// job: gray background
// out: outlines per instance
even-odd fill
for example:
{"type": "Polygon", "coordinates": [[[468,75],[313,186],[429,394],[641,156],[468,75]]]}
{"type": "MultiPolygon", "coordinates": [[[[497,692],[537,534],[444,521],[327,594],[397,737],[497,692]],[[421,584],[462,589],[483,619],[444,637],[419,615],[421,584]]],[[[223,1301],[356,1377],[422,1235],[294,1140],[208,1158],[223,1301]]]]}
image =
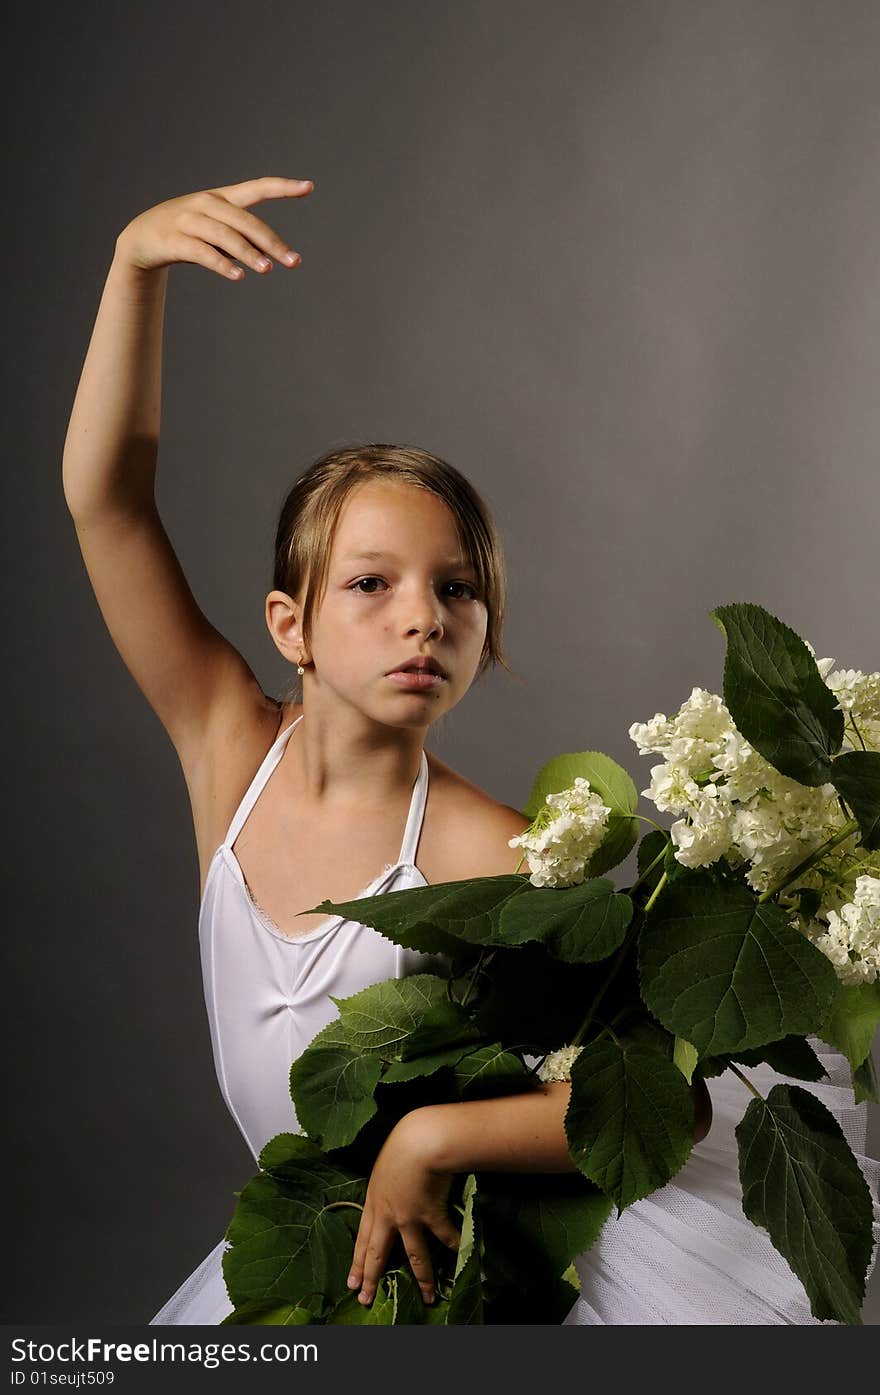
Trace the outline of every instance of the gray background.
{"type": "Polygon", "coordinates": [[[197,865],[186,791],[173,749],[112,648],[93,600],[61,493],[60,465],[67,420],[117,232],[140,210],[178,194],[271,172],[316,180],[311,199],[256,207],[304,256],[302,268],[232,284],[194,266],[170,271],[158,503],[200,604],[276,694],[288,679],[261,620],[277,511],[292,478],[329,446],[363,440],[415,442],[457,463],[495,507],[512,572],[507,647],[517,678],[491,674],[433,735],[432,748],[502,800],[521,806],[537,767],[557,752],[598,747],[628,766],[644,789],[650,767],[627,738],[629,723],[676,709],[695,683],[720,691],[723,646],[708,609],[740,599],[767,605],[843,667],[878,668],[877,578],[880,297],[878,283],[880,6],[855,0],[789,3],[317,3],[46,7],[16,12],[7,79],[16,121],[7,192],[6,619],[9,667],[6,922],[12,1175],[5,1208],[7,1320],[144,1322],[219,1238],[252,1163],[220,1099],[212,1068],[197,956],[197,865]]]}

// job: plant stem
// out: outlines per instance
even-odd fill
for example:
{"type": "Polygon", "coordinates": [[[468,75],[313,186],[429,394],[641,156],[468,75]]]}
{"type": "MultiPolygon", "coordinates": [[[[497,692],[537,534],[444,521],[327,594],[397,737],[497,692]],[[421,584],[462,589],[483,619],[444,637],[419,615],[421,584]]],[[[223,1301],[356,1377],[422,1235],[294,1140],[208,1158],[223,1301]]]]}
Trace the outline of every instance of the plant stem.
{"type": "Polygon", "coordinates": [[[464,1008],[467,1004],[478,977],[488,950],[484,946],[480,951],[479,957],[476,963],[460,1006],[464,1008]]]}
{"type": "Polygon", "coordinates": [[[634,884],[629,888],[629,894],[631,898],[634,893],[646,880],[657,864],[665,858],[669,845],[667,844],[638,878],[634,884]]]}
{"type": "Polygon", "coordinates": [[[733,1071],[736,1076],[742,1081],[753,1095],[758,1099],[763,1101],[763,1097],[747,1078],[733,1063],[729,1063],[728,1068],[733,1071]]]}
{"type": "Polygon", "coordinates": [[[644,908],[644,914],[646,914],[651,910],[659,895],[665,886],[668,880],[668,876],[665,871],[644,908]]]}
{"type": "Polygon", "coordinates": [[[772,897],[785,890],[790,886],[807,870],[823,859],[827,853],[859,830],[859,822],[853,818],[837,833],[799,863],[790,873],[786,874],[785,880],[777,886],[769,889],[758,897],[758,904],[762,904],[772,897]]]}
{"type": "Polygon", "coordinates": [[[338,1202],[327,1203],[323,1206],[322,1211],[350,1207],[363,1211],[363,1205],[350,1201],[336,1201],[338,1202]]]}

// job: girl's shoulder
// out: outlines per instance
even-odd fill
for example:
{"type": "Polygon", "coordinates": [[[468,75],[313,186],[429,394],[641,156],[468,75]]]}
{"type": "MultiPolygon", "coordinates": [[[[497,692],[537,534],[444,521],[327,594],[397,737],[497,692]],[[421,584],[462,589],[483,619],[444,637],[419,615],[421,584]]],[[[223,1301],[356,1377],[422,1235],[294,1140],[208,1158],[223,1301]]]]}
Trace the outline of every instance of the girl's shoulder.
{"type": "Polygon", "coordinates": [[[418,855],[419,868],[430,883],[513,872],[521,858],[521,851],[509,847],[509,839],[521,833],[530,822],[522,813],[503,803],[447,765],[431,752],[426,752],[429,769],[429,789],[418,855]]]}

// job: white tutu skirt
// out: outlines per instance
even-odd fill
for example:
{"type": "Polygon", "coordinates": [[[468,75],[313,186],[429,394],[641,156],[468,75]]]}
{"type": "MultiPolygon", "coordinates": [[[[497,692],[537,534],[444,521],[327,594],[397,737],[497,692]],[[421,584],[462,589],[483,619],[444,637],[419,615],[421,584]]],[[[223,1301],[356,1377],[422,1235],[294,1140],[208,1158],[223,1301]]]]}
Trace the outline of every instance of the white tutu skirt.
{"type": "MultiPolygon", "coordinates": [[[[763,1231],[743,1215],[735,1129],[753,1096],[731,1071],[708,1082],[714,1115],[710,1131],[671,1183],[617,1215],[613,1212],[596,1243],[576,1261],[582,1292],[564,1325],[824,1325],[812,1317],[804,1289],[763,1231]]],[[[880,1210],[877,1203],[880,1162],[866,1156],[867,1107],[854,1105],[848,1063],[816,1039],[811,1041],[829,1076],[819,1082],[792,1082],[764,1065],[743,1071],[764,1097],[775,1083],[797,1083],[820,1099],[836,1118],[866,1177],[874,1204],[874,1242],[880,1238],[880,1210]]]]}
{"type": "MultiPolygon", "coordinates": [[[[742,1211],[735,1129],[752,1098],[740,1080],[731,1072],[708,1082],[713,1104],[713,1126],[678,1175],[665,1187],[609,1219],[595,1245],[576,1261],[582,1292],[564,1325],[812,1325],[816,1325],[801,1285],[764,1232],[746,1219],[742,1211]]],[[[867,1106],[854,1106],[848,1065],[840,1055],[813,1041],[830,1078],[818,1083],[791,1082],[764,1066],[744,1071],[764,1096],[776,1083],[801,1083],[833,1112],[858,1160],[875,1200],[874,1244],[880,1236],[880,1209],[877,1204],[880,1162],[866,1156],[867,1106]]],[[[232,1311],[222,1274],[222,1256],[227,1243],[222,1240],[154,1317],[151,1325],[216,1325],[232,1311]]]]}

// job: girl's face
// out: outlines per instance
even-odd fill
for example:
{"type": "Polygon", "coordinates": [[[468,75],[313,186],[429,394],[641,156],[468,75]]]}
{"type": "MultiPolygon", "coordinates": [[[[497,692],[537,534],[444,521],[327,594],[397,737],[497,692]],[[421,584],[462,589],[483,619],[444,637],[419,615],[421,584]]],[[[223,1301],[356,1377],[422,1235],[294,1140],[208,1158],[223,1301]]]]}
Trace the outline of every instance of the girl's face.
{"type": "Polygon", "coordinates": [[[310,656],[318,685],[375,719],[390,726],[426,726],[455,705],[470,687],[478,666],[487,629],[487,609],[477,590],[477,574],[462,554],[451,511],[437,496],[419,487],[395,481],[377,480],[358,485],[348,496],[340,512],[327,575],[326,590],[314,613],[310,656]],[[442,670],[440,676],[401,673],[401,666],[430,657],[442,670]]]}

